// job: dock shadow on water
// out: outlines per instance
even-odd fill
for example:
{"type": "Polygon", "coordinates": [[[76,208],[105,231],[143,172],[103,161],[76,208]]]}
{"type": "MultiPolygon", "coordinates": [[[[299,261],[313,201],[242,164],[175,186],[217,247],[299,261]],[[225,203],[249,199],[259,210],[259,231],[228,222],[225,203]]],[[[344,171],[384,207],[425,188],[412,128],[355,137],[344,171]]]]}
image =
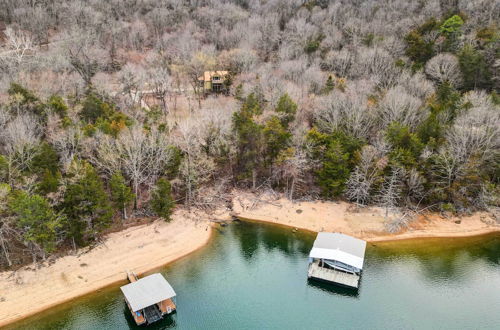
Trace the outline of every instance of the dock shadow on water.
{"type": "MultiPolygon", "coordinates": [[[[375,329],[434,328],[438,322],[441,329],[473,328],[494,329],[500,324],[500,316],[497,309],[500,304],[500,236],[495,236],[466,240],[428,240],[368,245],[360,289],[356,291],[329,284],[307,280],[308,254],[315,238],[314,234],[299,231],[295,233],[289,228],[257,223],[237,222],[218,229],[207,246],[160,270],[177,292],[177,312],[146,329],[298,329],[365,328],[375,329]]],[[[76,300],[12,325],[8,329],[137,329],[127,308],[118,285],[76,300]]]]}
{"type": "Polygon", "coordinates": [[[314,288],[327,293],[334,295],[351,298],[358,299],[360,293],[360,289],[344,287],[339,285],[324,282],[312,279],[308,279],[307,282],[310,287],[314,288]]]}
{"type": "Polygon", "coordinates": [[[176,327],[176,324],[174,318],[175,313],[164,316],[161,320],[154,323],[150,325],[144,326],[139,326],[136,324],[134,319],[125,303],[124,302],[123,315],[124,319],[126,319],[128,328],[131,329],[142,329],[155,330],[172,329],[176,327]]]}

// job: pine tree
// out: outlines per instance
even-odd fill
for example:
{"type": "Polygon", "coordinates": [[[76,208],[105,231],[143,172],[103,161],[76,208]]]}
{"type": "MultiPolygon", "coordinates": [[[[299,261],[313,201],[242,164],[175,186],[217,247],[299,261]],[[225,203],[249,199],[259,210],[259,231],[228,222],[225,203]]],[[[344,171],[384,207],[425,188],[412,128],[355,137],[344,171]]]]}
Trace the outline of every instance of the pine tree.
{"type": "Polygon", "coordinates": [[[25,192],[15,192],[9,206],[11,211],[16,217],[15,225],[21,230],[23,237],[32,253],[35,262],[37,256],[40,252],[45,259],[45,253],[55,250],[58,229],[61,227],[61,219],[51,207],[48,201],[40,195],[29,195],[25,192]]]}
{"type": "Polygon", "coordinates": [[[460,68],[463,76],[463,88],[466,90],[470,90],[478,88],[485,89],[492,89],[492,84],[491,73],[484,57],[477,49],[470,45],[466,45],[458,54],[460,68]]]}
{"type": "Polygon", "coordinates": [[[112,175],[110,181],[111,195],[112,201],[116,209],[121,211],[124,219],[127,219],[127,215],[126,211],[128,206],[134,199],[134,195],[131,190],[131,189],[126,183],[124,178],[121,173],[117,172],[112,175]]]}
{"type": "Polygon", "coordinates": [[[68,219],[67,230],[71,238],[79,245],[86,245],[91,240],[95,238],[95,235],[111,224],[112,218],[112,209],[109,203],[106,192],[103,187],[103,183],[93,167],[87,163],[83,163],[81,177],[77,179],[74,183],[68,185],[66,191],[62,205],[65,213],[68,219]]]}
{"type": "Polygon", "coordinates": [[[251,174],[252,180],[252,186],[255,187],[256,185],[257,172],[261,162],[264,145],[262,134],[263,127],[254,120],[254,117],[261,114],[262,110],[260,104],[254,94],[252,92],[246,99],[241,108],[240,111],[235,112],[232,119],[233,129],[237,139],[238,157],[238,164],[244,176],[251,174]]]}
{"type": "Polygon", "coordinates": [[[287,93],[284,93],[280,98],[277,105],[275,110],[280,116],[281,121],[283,126],[288,129],[289,124],[295,119],[295,115],[297,111],[297,104],[291,99],[287,93]]]}
{"type": "Polygon", "coordinates": [[[156,186],[152,194],[152,197],[150,202],[152,210],[154,211],[156,215],[165,219],[165,221],[171,221],[171,215],[175,206],[175,202],[172,197],[171,192],[171,185],[169,181],[163,178],[162,178],[157,181],[156,186]]]}
{"type": "Polygon", "coordinates": [[[263,129],[263,134],[265,138],[266,148],[266,155],[268,159],[272,162],[277,158],[278,154],[289,146],[292,134],[284,127],[280,121],[277,116],[272,116],[266,123],[265,127],[263,129]]]}
{"type": "Polygon", "coordinates": [[[59,157],[57,153],[51,145],[45,142],[43,142],[38,148],[37,152],[31,163],[30,168],[33,173],[42,174],[46,172],[46,171],[50,171],[53,175],[58,171],[59,167],[59,157]]]}

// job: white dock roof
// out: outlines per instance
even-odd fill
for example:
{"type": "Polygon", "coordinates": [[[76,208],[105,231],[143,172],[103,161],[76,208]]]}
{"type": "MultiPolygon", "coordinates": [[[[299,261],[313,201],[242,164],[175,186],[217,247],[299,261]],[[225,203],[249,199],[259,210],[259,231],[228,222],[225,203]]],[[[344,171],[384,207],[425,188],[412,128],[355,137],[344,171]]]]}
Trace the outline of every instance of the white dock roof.
{"type": "Polygon", "coordinates": [[[335,260],[362,270],[366,246],[366,242],[362,240],[346,235],[338,233],[319,232],[311,250],[309,257],[320,259],[335,260]]]}
{"type": "Polygon", "coordinates": [[[135,282],[125,285],[120,288],[123,293],[133,312],[140,310],[177,295],[171,286],[161,274],[157,273],[140,279],[135,282]]]}

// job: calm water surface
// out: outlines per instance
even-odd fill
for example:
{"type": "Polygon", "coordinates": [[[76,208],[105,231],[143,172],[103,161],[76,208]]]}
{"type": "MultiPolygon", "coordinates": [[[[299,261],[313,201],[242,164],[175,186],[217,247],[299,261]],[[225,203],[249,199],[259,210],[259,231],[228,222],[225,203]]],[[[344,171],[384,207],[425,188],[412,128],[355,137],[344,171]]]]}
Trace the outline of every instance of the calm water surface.
{"type": "MultiPolygon", "coordinates": [[[[477,239],[423,241],[370,245],[367,250],[364,271],[359,292],[307,281],[307,255],[313,243],[314,235],[302,233],[293,234],[290,230],[268,225],[248,223],[235,223],[218,230],[210,244],[191,255],[161,270],[177,292],[178,313],[147,329],[408,329],[500,329],[500,236],[477,239]]],[[[136,328],[124,302],[119,287],[113,287],[80,299],[14,325],[11,329],[123,329],[136,328]]]]}

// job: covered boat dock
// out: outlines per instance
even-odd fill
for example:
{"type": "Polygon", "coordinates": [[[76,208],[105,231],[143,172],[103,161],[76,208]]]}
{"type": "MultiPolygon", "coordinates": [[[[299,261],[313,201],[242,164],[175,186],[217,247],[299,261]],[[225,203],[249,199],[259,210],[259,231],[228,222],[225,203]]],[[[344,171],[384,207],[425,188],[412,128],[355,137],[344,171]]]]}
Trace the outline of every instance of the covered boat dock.
{"type": "Polygon", "coordinates": [[[125,297],[126,302],[135,320],[138,325],[145,324],[150,324],[159,320],[165,315],[174,312],[176,307],[172,299],[177,295],[171,286],[161,274],[156,273],[140,279],[129,275],[130,284],[125,285],[120,288],[125,297]]]}
{"type": "Polygon", "coordinates": [[[366,245],[365,241],[346,235],[338,233],[319,232],[309,255],[310,265],[309,263],[308,278],[315,279],[338,284],[344,286],[354,288],[358,288],[361,274],[363,267],[366,245]]]}

